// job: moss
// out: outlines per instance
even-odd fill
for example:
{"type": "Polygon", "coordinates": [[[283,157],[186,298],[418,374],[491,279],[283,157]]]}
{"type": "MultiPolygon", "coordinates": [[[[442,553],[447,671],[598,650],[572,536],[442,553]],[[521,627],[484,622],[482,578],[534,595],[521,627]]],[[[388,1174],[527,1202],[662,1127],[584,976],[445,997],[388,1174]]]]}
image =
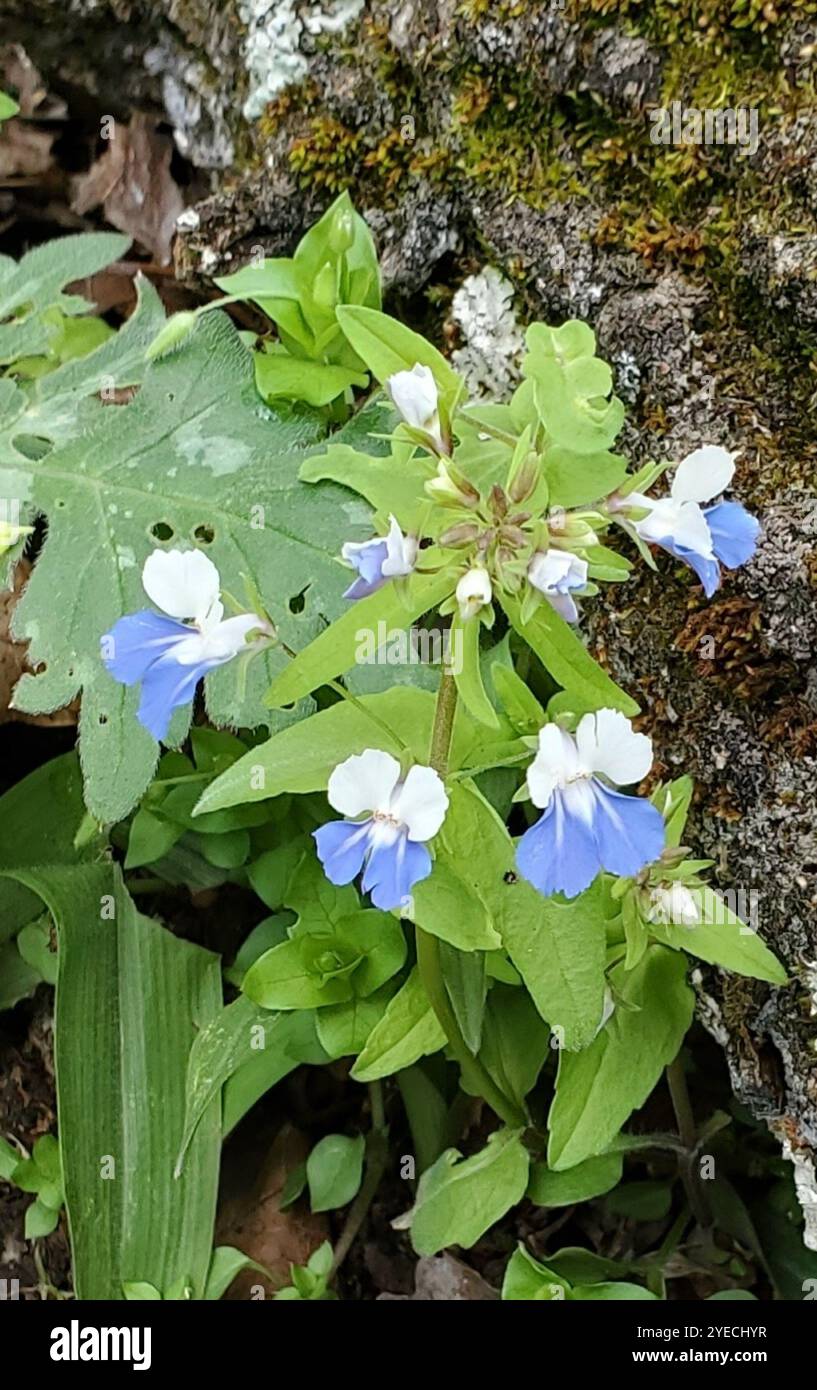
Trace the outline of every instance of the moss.
{"type": "Polygon", "coordinates": [[[293,140],[289,152],[289,163],[303,186],[323,188],[333,194],[341,191],[355,182],[359,154],[363,139],[362,133],[350,130],[340,122],[328,116],[318,116],[311,119],[308,133],[293,140]]]}

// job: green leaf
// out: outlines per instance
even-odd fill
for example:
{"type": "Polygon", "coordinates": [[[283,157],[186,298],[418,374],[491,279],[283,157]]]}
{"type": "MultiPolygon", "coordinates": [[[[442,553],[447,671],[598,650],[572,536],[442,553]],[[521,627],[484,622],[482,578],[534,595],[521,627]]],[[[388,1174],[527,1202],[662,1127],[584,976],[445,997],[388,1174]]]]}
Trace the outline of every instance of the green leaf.
{"type": "Polygon", "coordinates": [[[20,1001],[31,996],[43,978],[41,972],[31,966],[21,957],[16,942],[10,942],[0,947],[0,1011],[13,1008],[20,1001]]]}
{"type": "Polygon", "coordinates": [[[266,702],[272,709],[287,706],[309,694],[319,686],[343,674],[363,658],[367,640],[374,645],[379,631],[405,630],[450,595],[454,586],[453,578],[446,573],[424,574],[415,572],[401,585],[391,582],[347,608],[346,612],[296,656],[275,679],[267,692],[266,702]]]}
{"type": "Polygon", "coordinates": [[[25,1216],[24,1231],[26,1240],[31,1240],[48,1236],[56,1229],[59,1221],[60,1211],[46,1204],[39,1198],[27,1208],[25,1216]]]}
{"type": "Polygon", "coordinates": [[[483,686],[479,652],[479,637],[481,625],[477,619],[464,620],[456,613],[452,620],[451,628],[453,652],[461,651],[461,662],[454,665],[453,672],[457,691],[463,703],[475,720],[491,728],[499,728],[499,720],[483,686]]]}
{"type": "Polygon", "coordinates": [[[445,1035],[429,1003],[415,966],[402,988],[390,1002],[381,1020],[372,1031],[351,1072],[353,1079],[366,1082],[390,1075],[409,1066],[421,1057],[437,1051],[445,1045],[445,1035]]]}
{"type": "Polygon", "coordinates": [[[580,1301],[657,1301],[657,1295],[640,1285],[626,1282],[611,1282],[585,1286],[576,1286],[572,1293],[572,1299],[580,1301]]]}
{"type": "MultiPolygon", "coordinates": [[[[309,458],[302,464],[299,475],[303,481],[313,483],[330,480],[364,497],[376,511],[386,516],[393,514],[405,532],[419,526],[421,509],[427,511],[428,499],[424,492],[424,483],[434,474],[427,461],[417,458],[405,458],[403,446],[383,456],[360,452],[343,441],[342,435],[331,438],[324,453],[309,458]]],[[[369,418],[372,431],[382,433],[393,429],[396,421],[394,411],[381,400],[370,403],[362,413],[369,418]]],[[[370,440],[370,449],[375,450],[377,440],[370,440]]]]}
{"type": "Polygon", "coordinates": [[[474,787],[460,783],[450,787],[450,805],[440,837],[449,857],[460,866],[461,875],[487,905],[492,922],[542,1017],[556,1030],[561,1045],[569,1049],[583,1047],[592,1039],[602,1014],[606,941],[601,882],[597,881],[586,893],[568,903],[545,898],[516,874],[514,845],[501,819],[474,787]]]}
{"type": "Polygon", "coordinates": [[[34,1144],[32,1154],[33,1161],[46,1182],[58,1187],[62,1186],[62,1172],[59,1145],[56,1138],[49,1133],[38,1138],[34,1144]]]}
{"type": "Polygon", "coordinates": [[[532,1202],[542,1207],[560,1207],[586,1201],[608,1192],[620,1182],[623,1166],[623,1154],[601,1154],[564,1171],[553,1171],[543,1162],[537,1162],[532,1165],[527,1195],[532,1202]]]}
{"type": "Polygon", "coordinates": [[[400,924],[389,915],[375,910],[362,910],[339,920],[323,930],[296,929],[291,939],[268,951],[246,971],[241,990],[254,1002],[269,1009],[319,1008],[344,1002],[356,995],[363,997],[373,992],[400,969],[405,959],[406,943],[400,924]]]}
{"type": "Polygon", "coordinates": [[[233,966],[223,972],[226,979],[240,989],[243,978],[248,968],[268,950],[287,938],[287,930],[292,920],[292,915],[287,911],[272,914],[261,921],[252,931],[242,944],[236,956],[233,966]]]}
{"type": "Polygon", "coordinates": [[[21,1161],[21,1157],[18,1150],[0,1135],[0,1179],[11,1182],[13,1173],[21,1161]]]}
{"type": "Polygon", "coordinates": [[[492,921],[544,1020],[551,1024],[564,1048],[586,1047],[602,1017],[606,939],[600,880],[584,894],[568,903],[544,897],[515,873],[514,843],[499,817],[474,787],[456,783],[450,790],[450,804],[440,838],[452,862],[459,862],[463,876],[488,907],[492,921]],[[479,844],[479,856],[471,850],[479,844]]]}
{"type": "MultiPolygon", "coordinates": [[[[94,844],[81,845],[78,838],[85,819],[81,775],[76,754],[68,753],[47,762],[18,782],[0,798],[0,871],[37,864],[73,864],[93,852],[94,844]]],[[[5,881],[0,899],[0,943],[9,939],[21,926],[42,912],[41,899],[18,882],[5,881]]]]}
{"type": "Polygon", "coordinates": [[[225,1082],[254,1052],[279,1048],[280,1020],[259,1009],[242,995],[228,1006],[220,1008],[193,1040],[186,1066],[186,1101],[184,1122],[175,1171],[180,1172],[187,1149],[200,1121],[216,1101],[225,1082]]]}
{"type": "MultiPolygon", "coordinates": [[[[118,820],[129,810],[151,778],[158,750],[155,741],[134,719],[139,693],[115,683],[100,661],[99,639],[121,615],[145,607],[140,569],[153,544],[153,527],[166,527],[176,545],[206,544],[227,592],[243,593],[245,574],[264,597],[282,640],[297,649],[342,608],[343,572],[336,559],[339,542],[359,525],[361,538],[368,530],[363,503],[358,517],[348,515],[339,535],[338,494],[328,485],[317,491],[297,481],[298,448],[314,439],[315,426],[303,416],[285,422],[259,407],[251,376],[251,360],[231,324],[219,313],[203,316],[179,351],[147,368],[144,385],[130,405],[98,410],[79,437],[37,459],[19,459],[15,470],[0,470],[0,493],[19,497],[48,518],[48,535],[14,619],[16,636],[29,641],[31,664],[45,670],[22,677],[15,690],[14,707],[34,713],[61,707],[83,689],[81,747],[88,805],[100,821],[118,820]],[[290,611],[289,600],[309,591],[301,612],[290,611]],[[77,564],[82,555],[93,558],[93,564],[77,564]]],[[[207,709],[213,722],[247,727],[271,722],[261,700],[264,687],[286,660],[279,649],[257,656],[249,669],[246,691],[242,691],[242,662],[231,662],[212,672],[206,680],[207,709]]],[[[189,715],[179,714],[172,730],[181,738],[189,715]]]]}
{"type": "Polygon", "coordinates": [[[337,318],[345,337],[376,378],[382,385],[391,375],[404,370],[410,370],[418,363],[428,367],[433,373],[442,404],[450,411],[463,389],[463,382],[446,360],[427,340],[398,321],[373,309],[356,306],[338,306],[337,318]]]}
{"type": "MultiPolygon", "coordinates": [[[[525,1098],[534,1086],[549,1050],[550,1033],[525,990],[495,984],[489,992],[483,1026],[480,1060],[501,1089],[524,1109],[525,1098]]],[[[468,1086],[461,1080],[464,1090],[468,1086]]]]}
{"type": "Polygon", "coordinates": [[[364,1135],[351,1138],[336,1133],[324,1137],[311,1151],[306,1162],[307,1179],[310,1193],[311,1210],[315,1213],[331,1210],[347,1205],[356,1195],[361,1183],[365,1145],[364,1135]]]}
{"type": "Polygon", "coordinates": [[[546,721],[545,712],[540,703],[514,669],[496,661],[491,667],[491,676],[496,695],[503,709],[513,726],[521,732],[528,735],[535,735],[546,721]]]}
{"type": "Polygon", "coordinates": [[[155,862],[165,856],[181,837],[184,831],[181,825],[157,815],[146,806],[142,806],[136,813],[130,826],[125,864],[125,869],[134,869],[155,862]]]}
{"type": "Polygon", "coordinates": [[[4,92],[0,91],[0,122],[11,118],[18,114],[20,109],[18,104],[11,96],[4,92]]]}
{"type": "Polygon", "coordinates": [[[78,307],[86,308],[84,301],[70,300],[61,294],[62,287],[69,283],[85,280],[124,254],[130,245],[130,238],[114,233],[87,233],[52,239],[28,252],[13,269],[0,264],[0,364],[49,350],[50,335],[42,314],[53,305],[69,306],[75,314],[78,307]]]}
{"type": "Polygon", "coordinates": [[[353,386],[360,388],[367,386],[368,377],[364,374],[346,367],[296,359],[283,352],[266,351],[254,353],[256,383],[262,396],[269,401],[279,398],[303,401],[314,407],[323,407],[353,386]]]}
{"type": "Polygon", "coordinates": [[[627,459],[606,451],[591,454],[574,451],[569,445],[552,445],[546,450],[543,460],[544,476],[548,482],[549,505],[569,508],[587,505],[608,495],[618,487],[627,474],[627,459]]]}
{"type": "Polygon", "coordinates": [[[604,970],[606,939],[601,881],[597,880],[586,892],[567,903],[544,898],[521,878],[497,891],[501,906],[499,927],[506,950],[528,988],[540,1014],[549,1023],[557,1045],[570,1051],[584,1047],[592,1040],[601,1018],[604,994],[604,970]]]}
{"type": "Polygon", "coordinates": [[[491,1135],[485,1149],[464,1160],[456,1149],[449,1149],[421,1176],[411,1217],[410,1233],[413,1247],[419,1255],[430,1256],[452,1244],[469,1248],[514,1205],[522,1199],[528,1182],[529,1155],[521,1141],[521,1131],[505,1129],[491,1135]]]}
{"type": "MultiPolygon", "coordinates": [[[[434,696],[429,692],[407,687],[398,687],[381,694],[361,696],[356,703],[342,700],[296,725],[291,725],[245,755],[205,789],[195,809],[195,817],[218,809],[265,800],[289,792],[300,794],[325,790],[331,773],[341,760],[375,746],[400,757],[403,742],[418,762],[426,763],[434,715],[434,696]]],[[[485,737],[462,710],[457,712],[450,764],[453,771],[475,758],[483,761],[487,750],[485,737]]],[[[277,906],[266,896],[267,906],[277,906]]]]}
{"type": "Polygon", "coordinates": [[[213,1251],[203,1298],[207,1301],[215,1301],[221,1299],[237,1275],[245,1269],[254,1269],[267,1276],[269,1272],[260,1264],[250,1258],[237,1248],[228,1246],[218,1246],[213,1251]]]}
{"type": "Polygon", "coordinates": [[[315,1024],[318,1037],[328,1056],[333,1059],[349,1055],[356,1055],[363,1050],[372,1032],[384,1016],[387,1007],[395,992],[394,983],[390,981],[365,998],[355,997],[346,1002],[320,1009],[315,1015],[315,1024]]]}
{"type": "Polygon", "coordinates": [[[440,948],[440,960],[445,988],[464,1039],[471,1052],[475,1057],[480,1048],[487,993],[487,983],[484,954],[480,952],[464,952],[444,942],[440,948]]]}
{"type": "Polygon", "coordinates": [[[431,876],[413,887],[414,920],[425,930],[463,952],[488,951],[501,947],[502,941],[492,923],[486,906],[469,881],[467,866],[459,862],[448,847],[444,828],[435,843],[436,854],[431,876]]]}
{"type": "Polygon", "coordinates": [[[293,872],[284,892],[284,903],[298,914],[300,929],[332,930],[341,918],[350,916],[359,909],[358,893],[352,884],[334,885],[326,876],[314,850],[314,844],[310,843],[293,872]]]}
{"type": "MultiPolygon", "coordinates": [[[[605,1205],[608,1211],[635,1221],[651,1221],[662,1220],[669,1214],[672,1200],[672,1181],[646,1180],[623,1184],[609,1194],[605,1205]]],[[[589,1163],[599,1163],[601,1158],[588,1160],[589,1163]]]]}
{"type": "Polygon", "coordinates": [[[279,1015],[275,1028],[275,1045],[260,1051],[253,1051],[230,1076],[224,1085],[222,1127],[224,1136],[229,1134],[257,1101],[272,1087],[301,1064],[322,1065],[330,1060],[317,1038],[314,1012],[296,1012],[279,1015]]]}
{"type": "Polygon", "coordinates": [[[555,1301],[565,1299],[570,1288],[569,1284],[544,1265],[535,1260],[521,1244],[510,1258],[505,1270],[501,1295],[503,1301],[555,1301]]]}
{"type": "Polygon", "coordinates": [[[639,707],[633,699],[619,688],[594,660],[580,639],[548,603],[540,603],[529,620],[523,623],[519,600],[501,591],[497,596],[513,627],[532,649],[555,681],[569,693],[578,696],[586,710],[592,710],[607,707],[619,710],[630,716],[638,713],[639,707]]]}
{"type": "Polygon", "coordinates": [[[550,1110],[548,1162],[552,1169],[565,1170],[605,1151],[632,1112],[642,1105],[658,1081],[662,1071],[676,1056],[693,1015],[694,995],[686,982],[686,966],[682,956],[657,945],[649,948],[636,968],[628,973],[621,964],[612,969],[609,982],[618,1001],[612,1017],[591,1044],[578,1054],[561,1051],[555,1097],[550,1110]]]}
{"type": "MultiPolygon", "coordinates": [[[[639,1285],[623,1282],[596,1282],[588,1284],[570,1283],[557,1263],[559,1256],[552,1256],[547,1266],[538,1262],[520,1244],[506,1267],[502,1290],[502,1301],[600,1301],[623,1300],[656,1301],[656,1295],[639,1285]]],[[[618,1267],[611,1260],[601,1262],[616,1271],[618,1267]]],[[[589,1259],[594,1259],[588,1252],[576,1251],[577,1256],[587,1254],[589,1259]]]]}
{"type": "Polygon", "coordinates": [[[694,790],[694,783],[692,777],[684,776],[667,785],[659,786],[650,798],[664,817],[666,825],[666,846],[676,847],[681,844],[685,826],[694,790]]]}
{"type": "Polygon", "coordinates": [[[159,1290],[151,1283],[144,1281],[123,1281],[122,1287],[124,1299],[128,1301],[162,1301],[162,1296],[159,1290]]]}
{"type": "MultiPolygon", "coordinates": [[[[49,448],[78,438],[86,427],[111,411],[105,402],[116,388],[139,385],[146,373],[145,350],[165,317],[158,294],[144,277],[137,276],[137,308],[120,330],[89,354],[65,363],[21,388],[8,378],[0,384],[0,465],[13,470],[14,494],[24,507],[28,462],[44,459],[49,448]]],[[[40,332],[39,320],[30,320],[20,329],[15,321],[0,329],[0,343],[6,329],[15,336],[28,331],[40,332]]]]}
{"type": "Polygon", "coordinates": [[[174,1161],[181,1140],[184,1115],[184,1075],[187,1055],[196,1032],[208,1024],[221,1007],[218,959],[137,913],[114,866],[18,870],[17,877],[44,900],[59,930],[59,973],[56,998],[55,1056],[61,1149],[77,1298],[120,1299],[124,1281],[145,1279],[162,1289],[181,1277],[189,1279],[200,1298],[204,1286],[212,1248],[220,1138],[217,1105],[210,1108],[191,1145],[184,1175],[174,1179],[174,1161]]]}
{"type": "Polygon", "coordinates": [[[650,932],[656,939],[677,950],[683,950],[738,974],[784,986],[789,981],[785,969],[752,927],[744,924],[729,908],[723,898],[709,888],[700,885],[691,888],[702,919],[691,927],[668,924],[650,923],[650,932]]]}
{"type": "Polygon", "coordinates": [[[534,382],[534,396],[538,413],[552,441],[577,453],[594,455],[609,448],[624,422],[624,406],[616,397],[609,398],[612,388],[612,372],[608,365],[595,357],[595,336],[588,325],[578,320],[569,320],[559,328],[551,328],[539,322],[530,326],[526,334],[527,352],[522,362],[523,375],[534,382]]]}

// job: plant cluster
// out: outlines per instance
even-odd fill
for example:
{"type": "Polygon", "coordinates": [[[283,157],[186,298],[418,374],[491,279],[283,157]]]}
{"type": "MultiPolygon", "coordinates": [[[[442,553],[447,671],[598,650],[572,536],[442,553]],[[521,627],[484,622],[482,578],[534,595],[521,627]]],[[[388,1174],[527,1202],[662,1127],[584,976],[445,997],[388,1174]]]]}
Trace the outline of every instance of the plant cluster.
{"type": "Polygon", "coordinates": [[[759,525],[737,501],[721,499],[736,471],[732,453],[696,440],[687,458],[632,469],[614,447],[625,413],[585,323],[529,327],[521,383],[507,404],[470,403],[462,380],[434,345],[381,311],[379,272],[369,232],[343,194],[287,260],[264,261],[220,282],[230,298],[251,300],[277,325],[277,340],[246,344],[218,305],[167,321],[149,284],[119,332],[72,334],[88,306],[62,288],[121,253],[123,238],[91,235],[56,241],[0,268],[0,492],[20,504],[5,540],[11,566],[28,544],[34,569],[13,621],[32,665],[15,690],[15,706],[33,712],[58,708],[83,691],[79,753],[53,760],[0,799],[0,868],[8,884],[0,919],[5,1004],[56,978],[60,1141],[6,1172],[56,1214],[65,1189],[78,1297],[215,1298],[249,1260],[233,1248],[212,1249],[220,1144],[258,1099],[296,1068],[346,1060],[351,1079],[368,1088],[369,1132],[324,1135],[288,1184],[288,1202],[307,1192],[314,1212],[350,1207],[338,1244],[320,1248],[278,1297],[324,1299],[393,1155],[387,1134],[399,1095],[413,1144],[402,1228],[418,1255],[473,1245],[523,1199],[554,1208],[612,1193],[628,1156],[663,1150],[673,1161],[644,1209],[674,1214],[661,1250],[627,1265],[567,1249],[541,1263],[522,1247],[506,1268],[504,1298],[664,1298],[668,1267],[686,1237],[719,1288],[741,1285],[713,1234],[717,1216],[697,1161],[722,1143],[728,1116],[690,1133],[681,1047],[693,1016],[690,957],[778,986],[787,978],[776,957],[705,881],[711,865],[684,846],[691,779],[654,780],[652,740],[635,726],[640,707],[594,659],[579,632],[580,607],[630,577],[633,555],[652,567],[663,550],[711,594],[754,551],[759,525]],[[167,928],[178,898],[230,891],[251,905],[250,927],[223,959],[167,928]],[[667,1069],[683,1132],[679,1138],[627,1129],[667,1069]],[[482,1102],[481,1140],[462,1149],[462,1096],[482,1102]],[[395,639],[410,632],[416,647],[395,667],[395,639]]]}

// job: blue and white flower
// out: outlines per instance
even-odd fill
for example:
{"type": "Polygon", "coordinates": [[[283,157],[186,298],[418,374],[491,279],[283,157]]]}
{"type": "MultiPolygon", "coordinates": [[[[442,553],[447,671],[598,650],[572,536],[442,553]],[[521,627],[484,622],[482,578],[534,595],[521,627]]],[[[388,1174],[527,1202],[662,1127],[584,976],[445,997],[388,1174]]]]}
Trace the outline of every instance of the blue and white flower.
{"type": "Polygon", "coordinates": [[[248,649],[246,638],[253,631],[270,636],[270,623],[252,612],[224,620],[220,592],[220,578],[217,568],[202,551],[156,550],[146,559],[141,579],[146,594],[161,612],[146,609],[119,619],[101,641],[103,663],[115,679],[128,686],[142,682],[138,719],[159,742],[165,737],[174,709],[192,701],[199,680],[209,671],[248,649]]]}
{"type": "Polygon", "coordinates": [[[363,543],[346,542],[342,547],[342,558],[358,572],[358,577],[344,593],[345,598],[355,600],[368,596],[384,585],[388,579],[410,574],[415,566],[420,542],[416,537],[403,534],[394,516],[390,516],[390,528],[386,536],[375,538],[363,543]]]}
{"type": "Polygon", "coordinates": [[[666,833],[661,813],[645,798],[623,794],[612,787],[639,783],[652,764],[652,742],[647,736],[634,732],[629,720],[618,711],[606,709],[584,715],[573,736],[554,723],[540,730],[538,750],[526,776],[532,803],[544,811],[540,818],[518,841],[516,860],[521,875],[547,897],[559,891],[571,899],[588,887],[601,870],[629,878],[660,856],[666,833]]]}
{"type": "Polygon", "coordinates": [[[713,596],[721,582],[721,565],[734,569],[748,561],[754,553],[760,528],[757,520],[737,502],[722,502],[703,510],[701,505],[723,492],[731,483],[735,470],[734,455],[718,446],[705,446],[688,455],[678,466],[673,479],[669,496],[656,500],[637,493],[629,494],[624,501],[649,510],[647,516],[633,523],[641,540],[659,545],[692,568],[702,583],[707,599],[713,596]]]}
{"type": "Polygon", "coordinates": [[[572,590],[581,590],[587,586],[588,563],[572,552],[551,548],[545,551],[536,551],[529,564],[527,574],[529,583],[543,595],[555,610],[566,622],[575,623],[578,619],[578,610],[572,595],[572,590]]]}
{"type": "Polygon", "coordinates": [[[313,832],[318,854],[328,880],[337,885],[349,884],[363,871],[362,891],[370,893],[374,906],[386,911],[405,905],[415,884],[429,876],[433,863],[426,842],[438,833],[448,808],[448,797],[440,776],[428,766],[413,766],[403,778],[399,761],[383,750],[369,749],[350,757],[336,767],[329,778],[327,794],[330,805],[348,819],[330,822],[313,832]]]}

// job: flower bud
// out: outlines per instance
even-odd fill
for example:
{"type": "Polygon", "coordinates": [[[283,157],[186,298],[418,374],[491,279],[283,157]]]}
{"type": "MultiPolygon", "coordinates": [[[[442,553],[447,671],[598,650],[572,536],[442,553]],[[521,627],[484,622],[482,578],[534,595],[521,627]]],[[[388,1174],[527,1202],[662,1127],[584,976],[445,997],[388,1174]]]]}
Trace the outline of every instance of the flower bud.
{"type": "Polygon", "coordinates": [[[479,505],[480,497],[478,490],[457,470],[450,464],[440,459],[435,477],[425,483],[425,491],[437,503],[444,506],[472,509],[479,505]]]}
{"type": "Polygon", "coordinates": [[[653,922],[690,927],[697,925],[700,920],[700,913],[695,895],[688,887],[678,881],[665,885],[658,885],[652,889],[650,918],[653,922]]]}
{"type": "Polygon", "coordinates": [[[540,479],[541,471],[539,459],[535,453],[531,452],[526,455],[510,480],[507,487],[508,495],[511,501],[518,504],[526,500],[533,494],[540,479]]]}
{"type": "Polygon", "coordinates": [[[480,566],[475,566],[466,571],[459,581],[456,588],[456,599],[459,606],[461,618],[465,621],[475,617],[482,608],[492,601],[492,588],[490,578],[486,570],[480,566]]]}
{"type": "Polygon", "coordinates": [[[468,545],[476,541],[479,534],[479,529],[474,523],[460,523],[451,527],[441,534],[439,538],[439,544],[444,547],[456,547],[468,545]]]}
{"type": "Polygon", "coordinates": [[[174,314],[169,318],[149,345],[145,353],[146,360],[151,360],[171,350],[180,344],[188,335],[196,322],[197,316],[196,311],[184,311],[174,314]]]}
{"type": "Polygon", "coordinates": [[[354,241],[354,214],[350,205],[338,209],[333,218],[329,233],[328,241],[331,250],[336,256],[340,256],[350,249],[354,241]]]}
{"type": "Polygon", "coordinates": [[[406,424],[429,433],[439,432],[437,413],[438,407],[438,392],[433,374],[427,366],[416,363],[412,369],[399,372],[389,377],[385,383],[395,407],[406,424]]]}

